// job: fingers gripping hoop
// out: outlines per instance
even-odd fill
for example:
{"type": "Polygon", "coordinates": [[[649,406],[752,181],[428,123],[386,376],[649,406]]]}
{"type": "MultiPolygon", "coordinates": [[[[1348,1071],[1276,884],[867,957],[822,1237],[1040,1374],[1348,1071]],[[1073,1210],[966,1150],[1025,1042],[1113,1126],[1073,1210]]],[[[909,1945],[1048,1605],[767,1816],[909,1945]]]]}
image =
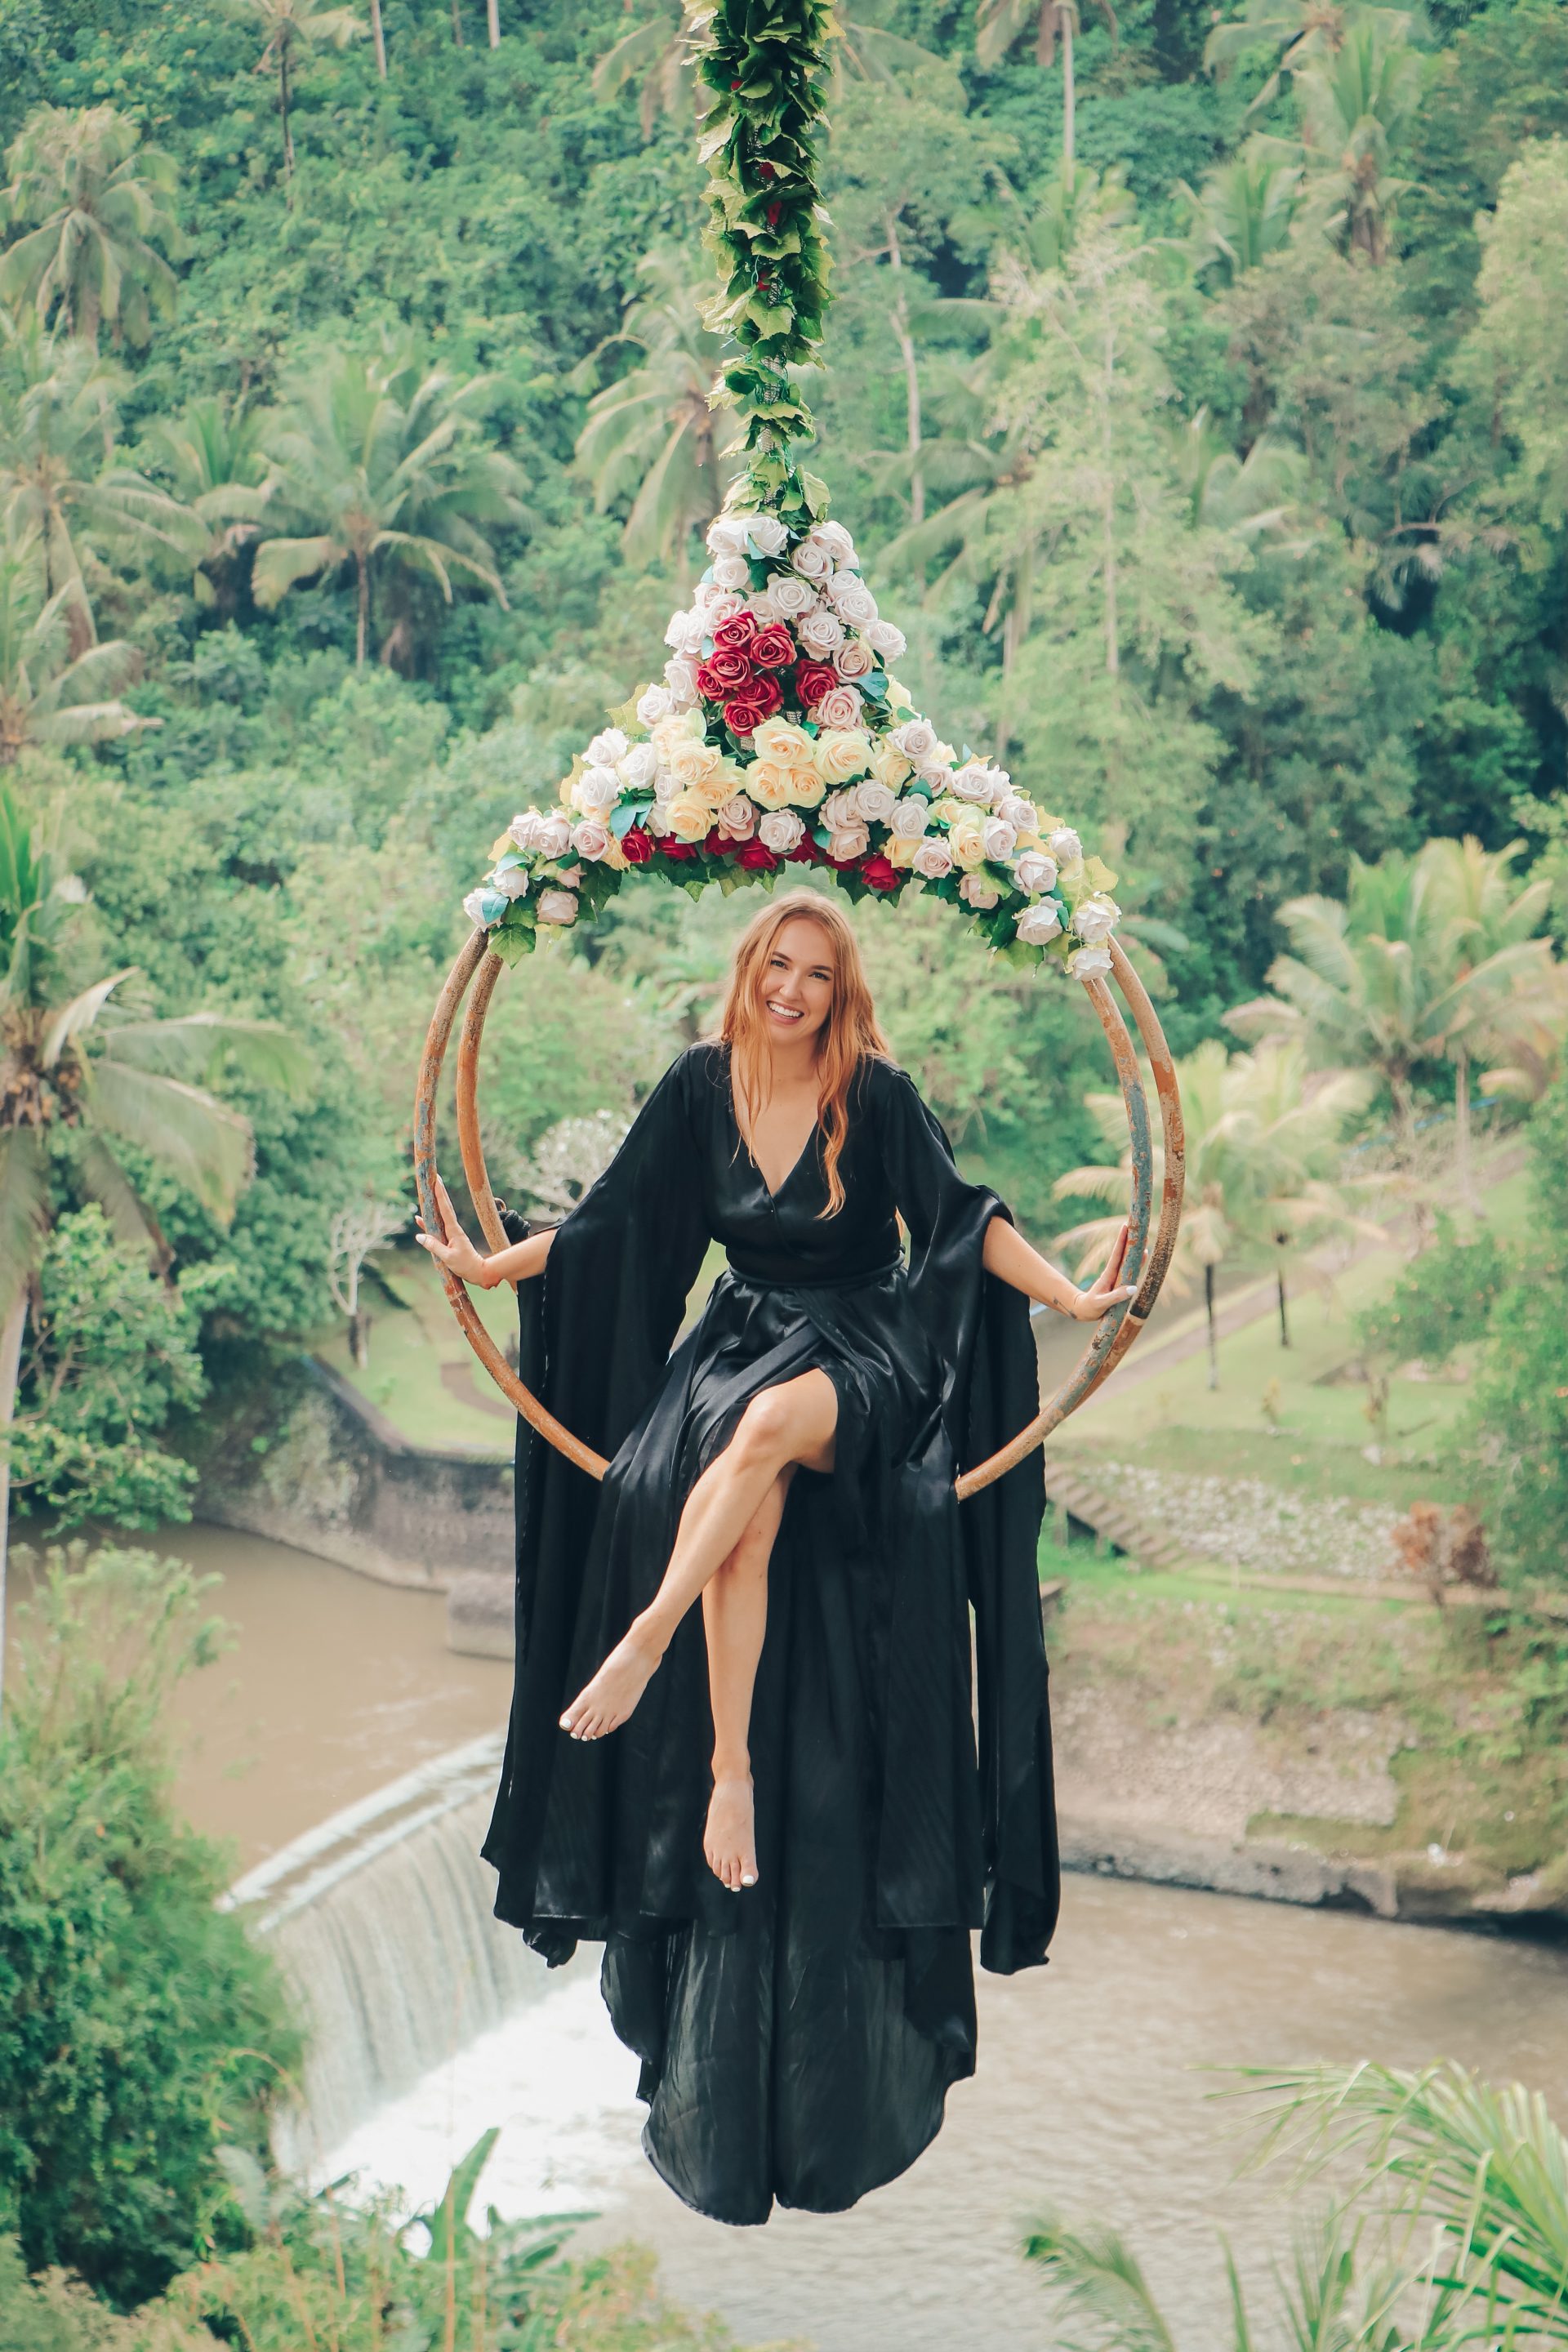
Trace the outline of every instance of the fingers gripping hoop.
{"type": "MultiPolygon", "coordinates": [[[[1184,1178],[1184,1142],[1180,1102],[1170,1052],[1152,1004],[1121,946],[1110,942],[1113,974],[1142,1044],[1154,1081],[1163,1138],[1163,1185],[1157,1218],[1153,1205],[1154,1163],[1148,1103],[1131,1034],[1109,988],[1100,977],[1083,982],[1111,1048],[1130,1129],[1131,1191],[1126,1276],[1139,1285],[1133,1300],[1110,1310],[1095,1326],[1078,1364],[1037,1414],[1012,1441],[957,1479],[958,1499],[967,1499],[1018,1465],[1101,1384],[1142,1331],[1169,1267],[1180,1218],[1184,1178]]],[[[477,1081],[484,1024],[502,966],[477,928],[456,960],[440,993],[427,1034],[418,1077],[414,1120],[414,1157],[419,1206],[428,1231],[441,1230],[435,1197],[437,1094],[451,1032],[466,996],[456,1071],[456,1109],[460,1154],[467,1181],[487,1244],[493,1252],[508,1246],[488,1178],[480,1139],[477,1081]]],[[[442,1281],[458,1320],[479,1360],[516,1411],[569,1462],[600,1480],[609,1463],[558,1421],[512,1370],[481,1321],[463,1285],[443,1268],[442,1281]]]]}

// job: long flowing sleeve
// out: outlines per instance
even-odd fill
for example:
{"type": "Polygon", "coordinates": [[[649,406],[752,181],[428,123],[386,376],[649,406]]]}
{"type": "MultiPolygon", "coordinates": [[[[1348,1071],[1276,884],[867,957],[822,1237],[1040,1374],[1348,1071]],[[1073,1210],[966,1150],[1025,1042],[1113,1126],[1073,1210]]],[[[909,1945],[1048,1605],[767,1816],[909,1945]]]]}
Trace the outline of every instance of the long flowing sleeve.
{"type": "MultiPolygon", "coordinates": [[[[613,1457],[656,1390],[708,1242],[691,1129],[689,1056],[673,1065],[647,1100],[614,1160],[556,1232],[542,1277],[520,1286],[520,1370],[521,1379],[574,1435],[613,1457]]],[[[483,1853],[500,1874],[497,1914],[521,1926],[530,1917],[560,1711],[572,1694],[564,1685],[599,1495],[598,1482],[566,1461],[520,1418],[516,1451],[516,1680],[500,1791],[483,1853]]]]}
{"type": "MultiPolygon", "coordinates": [[[[1047,1674],[1040,1612],[1037,1555],[1044,1501],[1042,1454],[1038,1451],[959,1507],[975,1637],[976,1705],[985,1874],[982,1966],[1005,1975],[1043,1961],[1056,1922],[1059,1899],[1059,1865],[1052,1773],[1047,1674]]],[[[910,1235],[910,1283],[919,1318],[939,1350],[945,1373],[944,1414],[960,1467],[973,1467],[1016,1434],[1038,1411],[1038,1371],[1026,1297],[984,1270],[984,1234],[993,1216],[1009,1214],[996,1194],[963,1179],[945,1134],[906,1075],[885,1067],[877,1072],[874,1097],[884,1168],[910,1235]]]]}

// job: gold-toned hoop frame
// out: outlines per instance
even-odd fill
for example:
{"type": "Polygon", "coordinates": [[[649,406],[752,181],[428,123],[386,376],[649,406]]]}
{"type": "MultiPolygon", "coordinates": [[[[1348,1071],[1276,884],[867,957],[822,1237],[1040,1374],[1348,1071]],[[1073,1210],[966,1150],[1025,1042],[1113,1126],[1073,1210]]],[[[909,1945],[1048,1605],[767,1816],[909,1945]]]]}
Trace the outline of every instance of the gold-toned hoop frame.
{"type": "MultiPolygon", "coordinates": [[[[1153,1217],[1153,1154],[1148,1104],[1131,1034],[1107,984],[1098,975],[1082,982],[1110,1042],[1128,1118],[1131,1148],[1131,1194],[1127,1265],[1139,1285],[1133,1300],[1110,1310],[1096,1325],[1079,1362],[1031,1423],[1005,1445],[958,1478],[955,1492],[963,1501],[1015,1468],[1095,1391],[1122,1359],[1144,1327],[1168,1270],[1179,1224],[1184,1181],[1184,1140],[1180,1100],[1169,1049],[1153,1006],[1122,948],[1110,942],[1112,972],[1140,1036],[1153,1076],[1163,1134],[1163,1185],[1158,1218],[1153,1217]]],[[[466,995],[468,999],[459,1038],[455,1090],[459,1149],[467,1183],[488,1244],[493,1252],[508,1246],[492,1196],[480,1139],[477,1079],[484,1024],[502,965],[476,928],[451,968],[430,1021],[418,1076],[414,1119],[414,1160],[419,1206],[428,1230],[440,1231],[435,1199],[437,1094],[453,1025],[466,995]]],[[[505,1360],[459,1281],[443,1268],[441,1277],[455,1315],[477,1357],[517,1412],[566,1459],[593,1478],[603,1479],[609,1462],[552,1416],[505,1360]]]]}

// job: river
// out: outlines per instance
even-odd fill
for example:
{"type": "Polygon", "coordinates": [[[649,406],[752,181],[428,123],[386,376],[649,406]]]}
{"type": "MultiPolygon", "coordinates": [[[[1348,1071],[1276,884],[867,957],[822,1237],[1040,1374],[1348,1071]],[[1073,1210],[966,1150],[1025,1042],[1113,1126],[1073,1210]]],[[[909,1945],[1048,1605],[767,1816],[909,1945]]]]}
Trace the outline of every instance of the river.
{"type": "MultiPolygon", "coordinates": [[[[331,2173],[351,2166],[423,2201],[437,2193],[449,2162],[492,2123],[502,2135],[480,2195],[509,2213],[596,2207],[593,2236],[635,2235],[656,2247],[668,2289],[689,2305],[719,2310],[744,2343],[798,2338],[828,2352],[952,2352],[955,2345],[1042,2352],[1041,2299],[1016,2249],[1027,2218],[1048,2208],[1124,2228],[1193,2352],[1227,2339],[1217,2224],[1231,2232],[1248,2278],[1262,2283],[1282,2228],[1258,2183],[1235,2183],[1237,2106],[1216,2097],[1225,2068],[1320,2058],[1418,2064],[1443,2055],[1542,2089],[1559,2118],[1568,2117],[1568,1958],[1549,1948],[1080,1876],[1070,1879],[1051,1967],[1010,1981],[982,1977],[979,2074],[952,2092],[945,2131],[911,2172],[844,2218],[779,2214],[764,2230],[733,2232],[686,2211],[652,2175],[637,2147],[637,2065],[608,2032],[588,1956],[552,1977],[528,1963],[520,2007],[321,2154],[331,2173]]],[[[196,1528],[159,1541],[224,1580],[213,1601],[237,1627],[237,1647],[184,1702],[197,1743],[183,1785],[192,1813],[251,1862],[415,1764],[495,1728],[505,1708],[508,1670],[446,1652],[439,1598],[389,1589],[258,1540],[196,1528]]]]}

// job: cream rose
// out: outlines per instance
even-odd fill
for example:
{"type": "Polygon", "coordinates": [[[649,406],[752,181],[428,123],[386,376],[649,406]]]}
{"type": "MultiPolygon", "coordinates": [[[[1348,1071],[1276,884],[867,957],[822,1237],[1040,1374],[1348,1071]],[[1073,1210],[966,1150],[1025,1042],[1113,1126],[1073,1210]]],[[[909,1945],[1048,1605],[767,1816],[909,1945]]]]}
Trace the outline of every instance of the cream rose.
{"type": "Polygon", "coordinates": [[[822,821],[831,833],[840,831],[861,821],[858,793],[853,790],[838,790],[827,795],[822,804],[822,821]]]}
{"type": "Polygon", "coordinates": [[[1111,969],[1111,959],[1109,946],[1099,944],[1084,945],[1068,957],[1068,970],[1073,976],[1083,979],[1109,972],[1111,969]]]}
{"type": "Polygon", "coordinates": [[[814,609],[817,601],[814,589],[805,579],[791,573],[783,573],[772,579],[767,592],[779,615],[786,621],[814,609]]]}
{"type": "Polygon", "coordinates": [[[896,795],[891,789],[873,777],[866,779],[857,786],[852,796],[855,805],[855,812],[861,820],[869,823],[887,823],[896,806],[896,795]]]}
{"type": "Polygon", "coordinates": [[[1080,904],[1072,915],[1072,929],[1086,946],[1099,945],[1108,940],[1121,918],[1121,909],[1113,899],[1097,893],[1080,904]]]}
{"type": "Polygon", "coordinates": [[[886,737],[876,741],[870,762],[870,772],[879,782],[897,793],[908,780],[912,772],[911,766],[896,746],[886,737]]]}
{"type": "Polygon", "coordinates": [[[915,767],[931,759],[936,749],[938,740],[933,728],[927,719],[916,716],[891,731],[890,740],[915,767]]]}
{"type": "Polygon", "coordinates": [[[718,828],[731,838],[738,840],[749,839],[756,829],[757,813],[753,803],[742,794],[737,794],[723,803],[717,812],[718,828]]]}
{"type": "Polygon", "coordinates": [[[1082,857],[1082,845],[1079,834],[1071,828],[1060,827],[1048,834],[1047,846],[1061,866],[1070,866],[1082,857]]]}
{"type": "Polygon", "coordinates": [[[528,873],[520,866],[512,866],[497,872],[491,878],[491,886],[509,900],[517,901],[526,896],[530,885],[528,873]]]}
{"type": "Polygon", "coordinates": [[[541,813],[538,828],[532,845],[540,855],[548,859],[558,858],[566,853],[571,842],[571,822],[564,810],[558,809],[541,813]]]}
{"type": "Polygon", "coordinates": [[[870,675],[876,667],[875,657],[868,646],[860,639],[851,639],[837,648],[833,655],[833,665],[837,675],[845,680],[857,680],[870,675]]]}
{"type": "Polygon", "coordinates": [[[795,633],[801,649],[815,656],[825,659],[830,656],[845,640],[845,626],[836,614],[819,608],[805,614],[798,624],[795,633]]]}
{"type": "Polygon", "coordinates": [[[1058,877],[1057,862],[1045,853],[1026,850],[1018,859],[1015,870],[1015,878],[1018,887],[1033,897],[1054,889],[1058,877]]]}
{"type": "Polygon", "coordinates": [[[918,843],[912,863],[912,870],[922,878],[928,880],[941,879],[951,872],[953,863],[950,845],[939,837],[927,836],[918,843]]]}
{"type": "Polygon", "coordinates": [[[689,737],[671,746],[663,761],[679,789],[683,792],[700,788],[709,782],[721,762],[721,755],[717,748],[689,737]]]}
{"type": "Polygon", "coordinates": [[[791,770],[791,800],[796,806],[816,808],[822,803],[826,790],[825,782],[813,766],[800,765],[791,770]]]}
{"type": "Polygon", "coordinates": [[[751,569],[747,559],[741,553],[720,555],[713,563],[713,584],[722,589],[741,593],[751,587],[751,569]]]}
{"type": "Polygon", "coordinates": [[[649,741],[632,746],[619,764],[619,775],[626,789],[634,792],[647,790],[654,783],[658,766],[658,754],[649,741]]]}
{"type": "Polygon", "coordinates": [[[961,824],[950,828],[949,844],[954,863],[966,870],[984,863],[985,854],[984,839],[979,826],[961,824]]]}
{"type": "Polygon", "coordinates": [[[867,852],[869,838],[867,827],[862,824],[856,822],[831,833],[828,846],[828,855],[837,861],[847,862],[858,858],[867,852]]]}
{"type": "Polygon", "coordinates": [[[912,793],[898,800],[889,823],[895,837],[905,840],[917,840],[926,833],[930,821],[930,803],[920,793],[912,793]]]}
{"type": "Polygon", "coordinates": [[[1040,904],[1030,907],[1016,918],[1016,936],[1024,944],[1043,945],[1059,934],[1062,928],[1055,904],[1040,904]]]}
{"type": "Polygon", "coordinates": [[[963,903],[979,911],[987,911],[995,908],[1000,898],[1000,892],[996,887],[983,876],[968,871],[962,877],[959,887],[959,898],[963,903]]]}
{"type": "Polygon", "coordinates": [[[584,771],[574,788],[574,803],[584,812],[595,811],[602,812],[614,806],[621,790],[621,781],[615,765],[590,764],[584,771]]]}
{"type": "Polygon", "coordinates": [[[791,551],[790,563],[795,572],[806,580],[818,581],[825,580],[833,568],[833,558],[827,550],[814,534],[801,542],[791,551]]]}
{"type": "Polygon", "coordinates": [[[837,573],[829,584],[827,593],[842,621],[857,628],[867,627],[879,618],[876,599],[857,572],[837,573]]]}
{"type": "Polygon", "coordinates": [[[854,686],[845,683],[831,688],[815,707],[815,715],[824,730],[849,730],[857,727],[861,717],[861,698],[854,686]]]}
{"type": "Polygon", "coordinates": [[[868,738],[858,729],[846,729],[827,726],[816,740],[812,752],[812,763],[828,784],[839,784],[865,772],[869,761],[871,749],[868,738]]]}
{"type": "Polygon", "coordinates": [[[537,902],[537,919],[542,922],[564,927],[576,921],[580,903],[573,891],[558,888],[548,888],[540,893],[537,902]]]}
{"type": "Polygon", "coordinates": [[[713,814],[708,800],[698,792],[687,791],[677,795],[668,805],[668,830],[676,838],[685,841],[698,841],[704,838],[712,826],[713,814]]]}
{"type": "Polygon", "coordinates": [[[636,704],[637,714],[642,724],[651,729],[670,711],[671,705],[668,687],[649,684],[640,694],[636,704]]]}
{"type": "Polygon", "coordinates": [[[1016,833],[1013,826],[994,816],[984,824],[982,835],[987,860],[998,863],[1004,862],[1011,856],[1016,845],[1016,833]]]}
{"type": "Polygon", "coordinates": [[[593,862],[604,860],[613,845],[613,837],[607,826],[596,817],[586,817],[573,829],[571,845],[578,855],[593,862]]]}
{"type": "Polygon", "coordinates": [[[777,855],[786,856],[798,846],[805,835],[805,828],[803,819],[791,809],[774,809],[762,817],[757,826],[758,837],[763,845],[777,855]]]}
{"type": "Polygon", "coordinates": [[[769,761],[784,767],[812,763],[816,740],[801,728],[774,716],[770,718],[755,730],[752,740],[758,759],[769,761]]]}
{"type": "Polygon", "coordinates": [[[876,654],[887,663],[901,659],[907,649],[907,638],[901,630],[884,618],[875,618],[866,627],[864,633],[866,641],[876,654]]]}
{"type": "Polygon", "coordinates": [[[745,789],[753,801],[765,810],[778,811],[786,808],[795,796],[793,772],[790,768],[769,760],[758,760],[745,770],[745,789]]]}

